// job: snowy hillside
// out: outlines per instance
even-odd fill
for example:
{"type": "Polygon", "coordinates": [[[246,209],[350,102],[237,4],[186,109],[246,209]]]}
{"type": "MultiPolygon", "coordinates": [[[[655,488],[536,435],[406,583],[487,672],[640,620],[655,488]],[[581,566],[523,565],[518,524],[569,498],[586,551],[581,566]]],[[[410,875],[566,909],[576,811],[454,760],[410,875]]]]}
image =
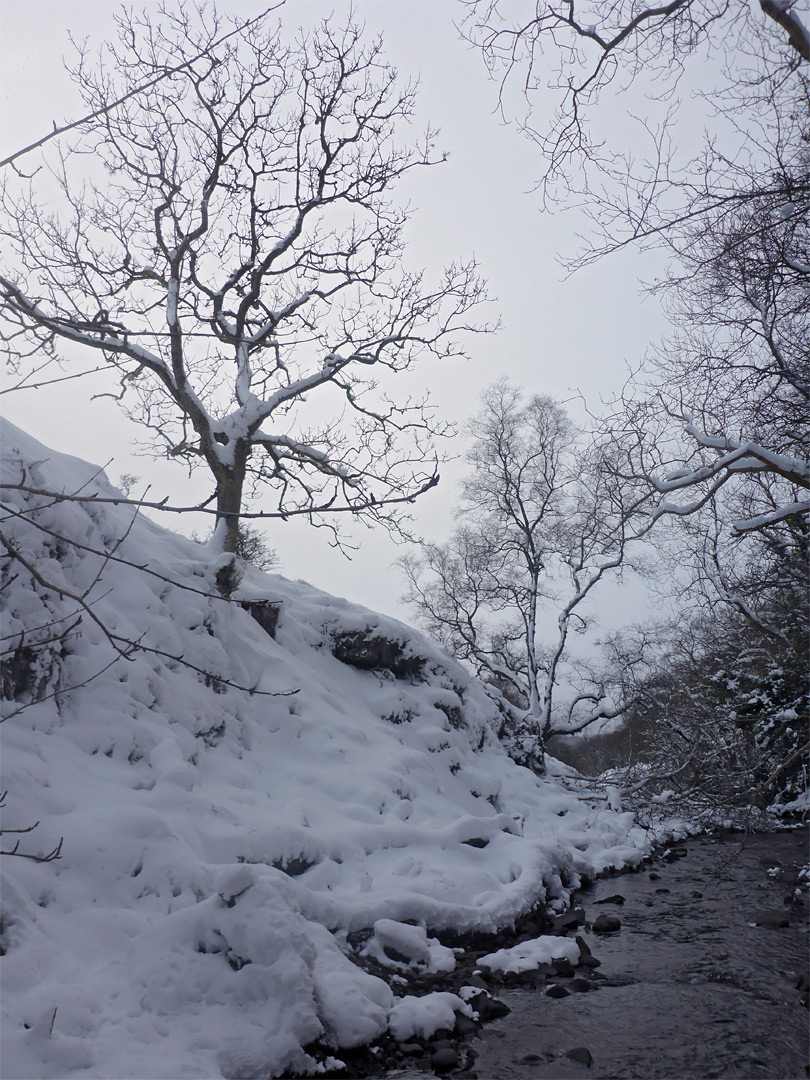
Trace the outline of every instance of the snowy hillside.
{"type": "MultiPolygon", "coordinates": [[[[2,531],[18,558],[3,560],[4,694],[3,755],[4,829],[38,828],[20,836],[20,851],[47,853],[64,837],[60,860],[44,863],[8,856],[3,861],[3,1074],[10,1078],[158,1078],[259,1077],[316,1067],[302,1048],[317,1043],[335,1053],[391,1030],[409,1035],[418,1007],[356,964],[354,931],[377,929],[365,949],[380,951],[389,939],[423,968],[452,968],[454,955],[432,938],[443,930],[497,929],[542,900],[559,912],[582,874],[640,859],[647,841],[628,815],[591,808],[550,778],[542,781],[507,758],[495,738],[499,712],[484,690],[444,650],[405,626],[299,583],[247,569],[232,602],[212,597],[215,565],[205,548],[154,525],[124,505],[66,501],[6,488],[2,531]],[[121,649],[128,640],[141,646],[127,658],[116,654],[109,635],[121,649]],[[265,628],[241,604],[264,600],[254,608],[265,628]]],[[[3,482],[46,491],[117,494],[95,467],[50,451],[7,423],[3,432],[3,482]]]]}

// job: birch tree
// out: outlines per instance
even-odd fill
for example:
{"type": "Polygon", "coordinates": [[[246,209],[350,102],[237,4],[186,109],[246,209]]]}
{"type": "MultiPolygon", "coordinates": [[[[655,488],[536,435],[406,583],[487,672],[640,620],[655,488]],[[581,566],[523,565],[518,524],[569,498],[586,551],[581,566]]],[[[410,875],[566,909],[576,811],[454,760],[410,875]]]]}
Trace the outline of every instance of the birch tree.
{"type": "Polygon", "coordinates": [[[565,669],[571,634],[587,627],[586,602],[603,578],[621,573],[638,508],[632,492],[614,483],[595,446],[587,446],[562,406],[547,396],[535,395],[527,399],[519,389],[500,379],[484,394],[481,412],[468,425],[472,441],[467,457],[469,466],[459,510],[462,523],[447,544],[424,544],[420,555],[402,560],[410,588],[407,599],[416,607],[427,630],[473,666],[477,674],[502,692],[514,714],[516,729],[511,734],[520,758],[543,770],[545,741],[551,734],[574,733],[619,712],[622,706],[606,696],[606,688],[594,680],[568,692],[566,701],[557,708],[556,693],[565,669]]]}
{"type": "Polygon", "coordinates": [[[88,111],[77,140],[28,181],[6,173],[2,190],[4,263],[0,291],[7,358],[18,370],[44,353],[66,361],[95,352],[118,377],[117,397],[130,417],[147,427],[156,452],[211,473],[214,491],[205,508],[216,512],[218,542],[226,553],[236,551],[240,511],[255,493],[273,493],[259,513],[280,517],[299,514],[320,525],[360,514],[396,527],[400,509],[438,481],[435,436],[445,433],[423,396],[391,398],[387,382],[422,359],[447,357],[460,351],[458,335],[473,327],[472,310],[484,297],[473,263],[451,265],[433,282],[405,267],[403,230],[409,211],[392,197],[395,187],[410,171],[440,162],[431,132],[401,140],[413,112],[414,90],[385,62],[380,41],[364,42],[356,25],[329,21],[289,42],[266,20],[245,23],[234,36],[215,9],[165,5],[154,15],[124,11],[118,17],[118,40],[104,45],[95,59],[82,48],[71,71],[88,111]]]}

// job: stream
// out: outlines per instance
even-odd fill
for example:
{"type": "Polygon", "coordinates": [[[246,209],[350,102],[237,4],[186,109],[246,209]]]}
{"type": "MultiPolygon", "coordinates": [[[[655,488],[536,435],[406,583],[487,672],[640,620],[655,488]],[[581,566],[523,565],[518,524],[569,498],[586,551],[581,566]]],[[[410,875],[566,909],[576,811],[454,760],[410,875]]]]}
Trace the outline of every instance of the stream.
{"type": "MultiPolygon", "coordinates": [[[[492,988],[512,1012],[482,1028],[478,1036],[466,1044],[474,1063],[460,1074],[486,1080],[562,1080],[585,1077],[677,1080],[758,1077],[781,1080],[807,1077],[810,1058],[806,981],[808,969],[808,892],[794,892],[797,868],[808,862],[808,829],[776,833],[696,837],[641,872],[602,879],[575,897],[587,920],[579,932],[600,964],[587,979],[553,976],[545,988],[492,988]],[[591,926],[599,915],[617,915],[621,928],[610,933],[596,934],[591,926]],[[548,997],[551,985],[568,989],[566,996],[548,997]]],[[[390,1071],[391,1078],[408,1080],[435,1075],[421,1066],[390,1071]]]]}

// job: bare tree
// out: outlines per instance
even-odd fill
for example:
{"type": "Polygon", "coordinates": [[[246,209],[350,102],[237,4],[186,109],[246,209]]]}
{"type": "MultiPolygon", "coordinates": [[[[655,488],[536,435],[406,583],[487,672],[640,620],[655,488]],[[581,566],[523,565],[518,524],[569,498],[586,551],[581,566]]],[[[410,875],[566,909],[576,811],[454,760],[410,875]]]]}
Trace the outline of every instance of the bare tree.
{"type": "Polygon", "coordinates": [[[424,544],[421,555],[402,560],[411,590],[407,598],[416,607],[426,628],[473,666],[479,676],[502,691],[517,716],[518,753],[542,769],[545,741],[551,734],[572,733],[619,712],[622,706],[610,700],[605,683],[596,674],[570,693],[564,706],[556,707],[555,693],[562,676],[571,633],[588,625],[582,607],[601,580],[622,567],[638,507],[630,489],[614,482],[596,447],[586,447],[563,407],[548,397],[534,395],[525,402],[521,390],[500,379],[484,394],[482,411],[469,423],[472,444],[466,458],[471,468],[463,487],[462,525],[446,545],[424,544]]]}
{"type": "Polygon", "coordinates": [[[757,531],[785,518],[810,514],[810,433],[807,422],[810,406],[810,159],[803,147],[798,148],[791,170],[783,173],[781,196],[764,196],[695,223],[683,234],[689,241],[663,287],[669,315],[676,329],[672,337],[653,351],[605,424],[624,448],[628,474],[645,479],[656,496],[656,515],[688,516],[724,492],[736,532],[757,531]]]}
{"type": "Polygon", "coordinates": [[[357,26],[336,27],[330,20],[288,45],[265,21],[244,23],[232,37],[213,8],[191,14],[183,5],[161,8],[154,18],[125,13],[118,17],[119,40],[103,46],[97,64],[82,50],[72,72],[91,114],[76,145],[63,151],[48,175],[59,191],[65,213],[53,213],[30,186],[5,178],[1,232],[10,255],[0,279],[7,356],[18,365],[25,354],[55,354],[67,342],[98,352],[120,378],[119,400],[167,456],[209,469],[214,482],[219,536],[224,552],[236,551],[239,515],[246,499],[261,490],[274,491],[273,515],[304,513],[317,525],[336,509],[395,525],[400,507],[435,484],[438,477],[434,436],[445,432],[423,398],[392,401],[382,382],[427,356],[443,357],[459,351],[455,334],[470,328],[470,311],[484,296],[473,264],[451,266],[433,286],[403,267],[403,229],[408,211],[392,202],[391,191],[410,170],[437,162],[431,132],[409,147],[398,144],[398,131],[410,118],[415,94],[382,59],[380,41],[364,45],[357,26]],[[170,71],[151,86],[147,75],[170,71]]]}
{"type": "MultiPolygon", "coordinates": [[[[540,146],[544,159],[543,185],[552,198],[560,181],[565,197],[581,182],[590,198],[595,223],[606,226],[599,232],[608,248],[658,234],[665,222],[694,214],[694,195],[715,189],[714,181],[748,157],[744,145],[713,150],[709,139],[701,180],[698,160],[682,159],[669,136],[682,104],[676,93],[684,77],[705,88],[700,66],[706,64],[717,84],[705,98],[722,113],[732,97],[731,112],[778,91],[801,64],[810,61],[810,33],[792,0],[761,0],[759,14],[753,4],[708,0],[674,0],[656,5],[617,0],[593,6],[578,0],[506,4],[499,0],[461,0],[464,9],[463,32],[481,51],[491,74],[500,81],[502,109],[507,110],[505,91],[512,81],[519,80],[529,109],[521,129],[540,146]],[[620,131],[615,125],[608,138],[600,107],[628,90],[636,93],[620,131]],[[652,140],[653,152],[639,159],[625,140],[633,121],[652,140]],[[577,182],[573,176],[583,168],[586,174],[577,182]],[[611,187],[624,194],[616,198],[611,187]]],[[[722,199],[722,185],[714,193],[722,199]]]]}
{"type": "Polygon", "coordinates": [[[125,104],[129,99],[150,89],[157,83],[168,78],[187,67],[191,62],[199,60],[208,55],[228,38],[240,34],[250,25],[260,22],[285,2],[280,0],[256,16],[236,24],[220,38],[207,45],[200,54],[179,64],[168,66],[151,75],[125,92],[120,98],[111,100],[81,116],[58,125],[54,119],[50,131],[19,148],[0,160],[0,170],[9,167],[17,169],[16,163],[22,158],[63,135],[76,130],[125,104]]]}
{"type": "Polygon", "coordinates": [[[743,475],[776,479],[752,513],[738,521],[739,529],[755,529],[779,516],[810,512],[806,420],[810,374],[808,363],[810,174],[806,144],[810,111],[810,36],[795,3],[728,4],[719,0],[675,0],[654,7],[618,0],[591,9],[579,2],[528,4],[524,10],[492,0],[466,0],[466,34],[480,46],[491,71],[502,78],[502,90],[519,72],[529,112],[522,126],[543,152],[543,187],[546,197],[580,205],[592,225],[583,252],[567,261],[574,269],[626,246],[661,247],[675,259],[668,273],[652,287],[663,294],[679,333],[640,373],[623,403],[629,415],[610,420],[639,443],[637,467],[658,494],[658,514],[688,515],[743,475]],[[701,106],[707,129],[702,144],[694,136],[696,107],[701,106]],[[618,94],[626,94],[622,124],[602,111],[623,107],[618,94]],[[686,112],[681,80],[697,102],[686,112]],[[553,114],[544,106],[548,95],[555,104],[553,114]],[[782,483],[776,505],[767,504],[782,483]]]}

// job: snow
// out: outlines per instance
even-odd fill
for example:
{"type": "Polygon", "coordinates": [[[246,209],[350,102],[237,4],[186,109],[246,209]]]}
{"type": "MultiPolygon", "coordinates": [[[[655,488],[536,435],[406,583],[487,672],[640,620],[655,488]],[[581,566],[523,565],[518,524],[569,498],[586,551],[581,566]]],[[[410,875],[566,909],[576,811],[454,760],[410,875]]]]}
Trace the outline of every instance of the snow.
{"type": "Polygon", "coordinates": [[[444,946],[436,938],[428,938],[423,927],[400,923],[389,919],[380,919],[374,925],[374,932],[362,951],[362,955],[370,956],[383,965],[400,969],[407,967],[414,967],[433,972],[452,972],[457,964],[453,950],[444,946]]]}
{"type": "MultiPolygon", "coordinates": [[[[554,764],[544,780],[513,763],[495,738],[498,710],[486,692],[445,650],[406,626],[313,588],[247,567],[232,602],[213,595],[216,554],[149,521],[125,504],[60,501],[6,487],[2,531],[42,580],[19,563],[3,562],[3,646],[17,658],[16,701],[3,701],[2,791],[8,789],[4,828],[39,827],[20,838],[22,851],[47,853],[64,837],[61,859],[47,863],[4,857],[2,895],[4,1076],[19,1078],[229,1078],[323,1071],[306,1048],[319,1041],[325,1057],[390,1031],[398,1038],[445,1026],[468,1007],[454,994],[395,997],[388,983],[362,970],[362,948],[395,970],[451,971],[455,955],[438,941],[442,931],[496,931],[539,903],[564,911],[582,876],[640,861],[650,841],[629,815],[578,799],[554,764]],[[336,641],[349,632],[398,643],[414,673],[397,679],[389,670],[359,670],[333,656],[336,641]],[[281,611],[274,640],[240,604],[244,599],[275,602],[281,611]],[[110,638],[139,645],[127,659],[117,655],[110,638]]],[[[119,494],[95,466],[55,453],[6,422],[3,431],[3,483],[111,498],[119,494]]]]}
{"type": "Polygon", "coordinates": [[[493,971],[514,972],[522,972],[536,969],[542,964],[550,963],[555,959],[567,959],[574,965],[579,963],[580,955],[579,948],[575,940],[558,936],[545,935],[522,942],[512,948],[504,949],[480,958],[479,965],[493,971]]]}
{"type": "Polygon", "coordinates": [[[473,1011],[457,994],[435,991],[421,997],[407,996],[400,999],[390,1012],[389,1023],[391,1033],[397,1041],[405,1041],[414,1037],[431,1038],[437,1031],[447,1029],[452,1030],[455,1024],[456,1012],[472,1017],[473,1011]]]}

